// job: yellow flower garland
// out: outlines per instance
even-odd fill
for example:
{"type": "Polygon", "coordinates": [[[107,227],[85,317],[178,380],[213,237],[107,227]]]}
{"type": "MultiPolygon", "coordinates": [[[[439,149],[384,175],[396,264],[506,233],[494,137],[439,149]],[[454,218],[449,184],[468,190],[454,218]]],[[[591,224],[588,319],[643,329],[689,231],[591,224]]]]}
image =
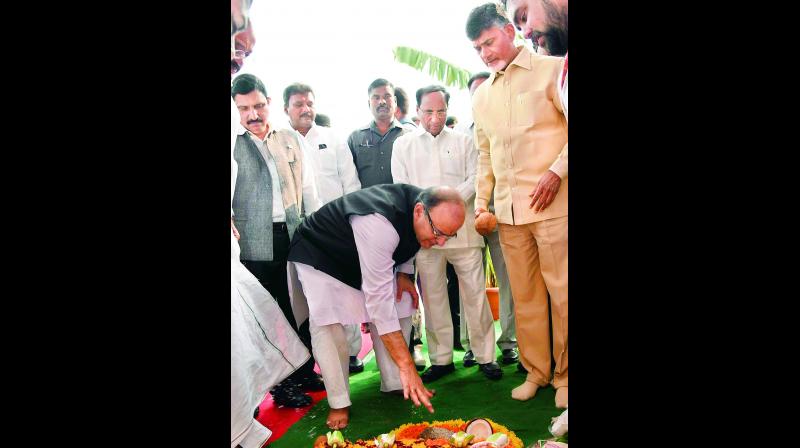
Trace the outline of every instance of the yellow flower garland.
{"type": "MultiPolygon", "coordinates": [[[[423,441],[419,441],[419,434],[425,429],[431,426],[445,428],[454,432],[463,431],[466,427],[468,421],[460,419],[453,420],[413,423],[406,423],[392,430],[396,437],[396,446],[398,442],[407,447],[416,448],[430,448],[432,445],[427,444],[423,441]]],[[[491,425],[494,433],[500,432],[506,434],[509,440],[508,448],[524,448],[523,442],[517,437],[515,433],[506,427],[487,418],[485,418],[491,425]]],[[[368,445],[363,445],[356,443],[348,442],[347,448],[356,448],[366,446],[374,446],[372,438],[365,441],[368,445]]],[[[447,444],[433,445],[439,448],[452,448],[448,442],[447,444]]],[[[475,439],[472,443],[480,441],[475,439]]]]}

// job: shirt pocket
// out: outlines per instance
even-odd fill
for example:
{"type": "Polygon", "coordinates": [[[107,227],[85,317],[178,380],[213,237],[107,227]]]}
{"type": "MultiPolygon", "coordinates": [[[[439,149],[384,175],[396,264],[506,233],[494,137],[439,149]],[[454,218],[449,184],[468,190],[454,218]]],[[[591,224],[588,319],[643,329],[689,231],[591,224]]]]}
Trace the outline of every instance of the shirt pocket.
{"type": "Polygon", "coordinates": [[[337,157],[332,148],[325,148],[318,151],[318,159],[320,167],[320,173],[326,175],[338,175],[337,157]]]}
{"type": "Polygon", "coordinates": [[[376,151],[374,146],[370,147],[360,144],[356,147],[355,158],[354,162],[360,173],[361,170],[373,167],[375,164],[375,153],[376,151]]]}
{"type": "Polygon", "coordinates": [[[459,183],[464,181],[465,174],[465,167],[464,160],[458,158],[455,151],[451,150],[449,154],[445,151],[440,158],[441,168],[444,180],[450,182],[455,182],[459,183]]]}
{"type": "Polygon", "coordinates": [[[512,118],[514,126],[532,126],[537,124],[543,117],[543,108],[550,100],[548,99],[545,91],[528,91],[518,93],[513,97],[512,110],[512,118]]]}

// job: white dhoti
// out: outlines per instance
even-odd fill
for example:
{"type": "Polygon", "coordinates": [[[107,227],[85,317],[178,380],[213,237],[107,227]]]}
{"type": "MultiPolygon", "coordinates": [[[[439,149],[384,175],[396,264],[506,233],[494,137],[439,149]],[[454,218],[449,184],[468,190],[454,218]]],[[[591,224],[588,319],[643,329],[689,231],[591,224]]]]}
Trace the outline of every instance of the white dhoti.
{"type": "MultiPolygon", "coordinates": [[[[398,368],[383,344],[377,327],[372,323],[367,311],[364,293],[345,284],[327,274],[302,263],[289,262],[289,291],[296,319],[309,319],[311,337],[315,360],[319,364],[331,408],[338,409],[350,406],[349,389],[349,345],[344,325],[355,325],[365,322],[370,322],[370,332],[376,357],[376,361],[381,374],[381,391],[387,392],[402,389],[398,368]]],[[[407,344],[410,336],[411,319],[414,309],[410,295],[406,292],[395,306],[398,321],[396,330],[401,330],[407,344]]]]}
{"type": "Polygon", "coordinates": [[[237,260],[231,259],[231,448],[240,445],[244,448],[261,448],[272,433],[253,418],[253,413],[263,400],[270,389],[305,363],[311,356],[283,315],[277,303],[246,268],[237,260]]]}

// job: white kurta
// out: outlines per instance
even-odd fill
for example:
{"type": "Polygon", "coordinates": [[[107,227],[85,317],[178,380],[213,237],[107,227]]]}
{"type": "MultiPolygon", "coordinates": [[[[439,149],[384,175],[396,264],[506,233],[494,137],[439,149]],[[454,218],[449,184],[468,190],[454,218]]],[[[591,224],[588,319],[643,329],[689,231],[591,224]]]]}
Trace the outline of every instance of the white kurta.
{"type": "MultiPolygon", "coordinates": [[[[456,188],[465,202],[467,211],[474,209],[474,204],[478,153],[471,136],[444,127],[438,136],[434,137],[422,128],[398,137],[393,146],[391,167],[394,183],[403,183],[425,188],[444,185],[456,188]]],[[[433,250],[484,246],[484,240],[474,228],[474,213],[466,213],[464,225],[457,230],[457,237],[449,239],[444,246],[434,246],[433,250]]]]}
{"type": "MultiPolygon", "coordinates": [[[[399,318],[410,317],[415,311],[410,295],[404,291],[400,303],[396,301],[396,282],[392,255],[400,240],[398,233],[386,218],[378,213],[364,216],[354,216],[350,218],[357,248],[362,276],[362,290],[357,290],[325,273],[303,263],[289,262],[289,290],[296,319],[301,322],[308,316],[311,325],[322,326],[336,323],[347,324],[374,323],[380,335],[400,330],[399,318]]],[[[398,271],[413,274],[413,257],[398,267],[398,271]]]]}
{"type": "MultiPolygon", "coordinates": [[[[240,249],[231,230],[231,448],[240,445],[244,448],[260,448],[271,435],[270,431],[253,418],[253,413],[273,386],[288,376],[308,360],[310,355],[282,313],[277,303],[258,281],[239,261],[240,249]]],[[[233,153],[239,119],[238,112],[232,100],[231,199],[235,188],[237,168],[233,153]]]]}
{"type": "Polygon", "coordinates": [[[313,125],[302,139],[305,143],[306,159],[311,161],[316,178],[316,182],[320,206],[344,195],[362,189],[358,176],[346,139],[338,135],[333,129],[319,126],[313,125]]]}
{"type": "MultiPolygon", "coordinates": [[[[416,258],[426,316],[426,327],[430,361],[434,365],[447,365],[453,362],[453,329],[446,286],[446,263],[451,262],[458,276],[460,297],[469,326],[471,347],[479,364],[494,361],[494,334],[491,313],[485,297],[485,278],[482,264],[484,240],[474,228],[474,214],[467,212],[464,225],[458,230],[457,237],[449,239],[444,245],[420,250],[416,258]]],[[[399,137],[394,144],[392,156],[392,175],[395,183],[406,183],[422,188],[444,185],[452,187],[458,191],[465,202],[467,210],[474,210],[475,187],[478,153],[470,136],[446,127],[435,137],[423,128],[399,137]]]]}
{"type": "MultiPolygon", "coordinates": [[[[349,394],[347,344],[342,325],[370,322],[370,332],[378,366],[381,373],[381,390],[385,392],[402,389],[399,371],[379,336],[395,331],[401,331],[407,343],[410,334],[411,316],[415,310],[409,293],[403,292],[400,303],[396,301],[396,284],[393,255],[400,241],[398,233],[385,217],[377,213],[364,216],[351,216],[350,221],[356,245],[362,277],[361,290],[355,289],[327,274],[303,263],[288,262],[289,290],[296,319],[304,320],[308,315],[313,349],[328,391],[328,398],[331,408],[339,409],[351,405],[349,394]]],[[[398,271],[413,274],[413,257],[398,267],[398,271]]]]}

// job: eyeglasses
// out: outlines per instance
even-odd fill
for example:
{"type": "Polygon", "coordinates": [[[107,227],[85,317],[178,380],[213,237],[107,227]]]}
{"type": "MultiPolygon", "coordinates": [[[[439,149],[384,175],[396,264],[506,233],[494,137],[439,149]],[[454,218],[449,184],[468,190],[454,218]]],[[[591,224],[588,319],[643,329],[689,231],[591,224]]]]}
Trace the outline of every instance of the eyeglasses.
{"type": "Polygon", "coordinates": [[[435,227],[430,216],[428,208],[423,205],[423,209],[431,227],[435,238],[444,238],[446,242],[451,238],[457,237],[457,232],[451,235],[443,232],[435,227]]]}
{"type": "Polygon", "coordinates": [[[243,50],[241,50],[235,49],[237,50],[232,50],[232,51],[234,58],[239,59],[243,59],[249,56],[251,52],[247,52],[243,50]]]}
{"type": "Polygon", "coordinates": [[[428,117],[435,115],[440,118],[446,117],[447,113],[447,110],[441,111],[427,110],[423,110],[422,112],[423,116],[428,117]]]}

